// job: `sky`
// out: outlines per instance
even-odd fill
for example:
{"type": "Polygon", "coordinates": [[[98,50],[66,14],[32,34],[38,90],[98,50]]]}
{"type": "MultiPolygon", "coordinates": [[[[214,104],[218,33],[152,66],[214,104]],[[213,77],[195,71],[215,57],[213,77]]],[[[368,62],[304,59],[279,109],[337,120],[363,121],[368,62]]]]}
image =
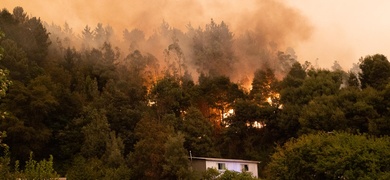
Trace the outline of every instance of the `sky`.
{"type": "Polygon", "coordinates": [[[328,68],[332,66],[334,61],[338,61],[345,70],[349,70],[353,63],[358,63],[360,57],[378,53],[390,56],[390,11],[390,1],[386,0],[269,0],[149,0],[142,1],[136,0],[131,1],[123,0],[87,0],[83,1],[69,0],[0,0],[0,4],[11,11],[16,6],[21,6],[30,15],[38,17],[47,22],[51,22],[62,25],[65,21],[78,32],[86,25],[94,26],[99,22],[118,28],[120,33],[126,27],[137,27],[149,33],[154,32],[163,19],[172,26],[183,30],[189,23],[196,27],[209,23],[211,18],[217,21],[225,21],[236,35],[244,29],[260,30],[265,35],[279,43],[282,48],[289,46],[294,48],[300,62],[308,61],[320,67],[328,68]]]}
{"type": "Polygon", "coordinates": [[[295,47],[296,50],[301,59],[308,60],[314,63],[317,58],[319,67],[327,67],[331,66],[336,59],[344,68],[350,68],[352,63],[358,63],[360,58],[369,55],[380,53],[388,57],[390,54],[390,23],[389,19],[390,15],[390,1],[384,0],[375,0],[371,1],[365,0],[289,0],[285,1],[291,6],[297,8],[304,16],[308,17],[314,28],[314,32],[309,40],[302,43],[295,47]]]}

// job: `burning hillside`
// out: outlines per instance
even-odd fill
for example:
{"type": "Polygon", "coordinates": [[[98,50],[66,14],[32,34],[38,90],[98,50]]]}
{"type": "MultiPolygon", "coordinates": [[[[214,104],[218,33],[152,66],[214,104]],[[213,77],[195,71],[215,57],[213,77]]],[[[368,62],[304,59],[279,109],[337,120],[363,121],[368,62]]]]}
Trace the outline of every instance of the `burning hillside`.
{"type": "MultiPolygon", "coordinates": [[[[297,60],[295,52],[287,47],[293,47],[294,43],[309,39],[311,32],[311,26],[300,13],[277,0],[255,1],[244,1],[238,5],[232,1],[201,1],[187,0],[179,3],[152,1],[148,3],[135,1],[105,1],[95,1],[71,2],[57,1],[30,3],[23,4],[24,9],[47,22],[46,27],[50,33],[52,45],[61,48],[73,47],[80,48],[101,48],[104,42],[110,42],[113,47],[119,47],[121,56],[117,61],[122,61],[127,56],[137,50],[144,55],[150,54],[157,58],[160,69],[156,70],[160,73],[170,68],[174,68],[171,73],[191,74],[196,80],[200,73],[229,76],[234,82],[242,82],[247,78],[251,79],[255,70],[267,67],[274,69],[277,75],[281,77],[286,73],[286,61],[297,60]]],[[[13,1],[6,1],[4,5],[12,9],[13,1]]]]}

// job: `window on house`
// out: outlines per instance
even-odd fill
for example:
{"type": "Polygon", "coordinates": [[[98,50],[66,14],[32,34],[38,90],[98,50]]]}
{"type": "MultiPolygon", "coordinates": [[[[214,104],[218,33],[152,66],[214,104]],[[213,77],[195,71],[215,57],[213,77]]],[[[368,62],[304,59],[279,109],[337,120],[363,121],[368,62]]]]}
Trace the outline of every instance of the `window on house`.
{"type": "Polygon", "coordinates": [[[218,163],[218,170],[225,170],[226,168],[225,163],[218,163]]]}
{"type": "Polygon", "coordinates": [[[242,173],[243,172],[247,172],[249,169],[248,165],[246,164],[241,164],[242,173]]]}

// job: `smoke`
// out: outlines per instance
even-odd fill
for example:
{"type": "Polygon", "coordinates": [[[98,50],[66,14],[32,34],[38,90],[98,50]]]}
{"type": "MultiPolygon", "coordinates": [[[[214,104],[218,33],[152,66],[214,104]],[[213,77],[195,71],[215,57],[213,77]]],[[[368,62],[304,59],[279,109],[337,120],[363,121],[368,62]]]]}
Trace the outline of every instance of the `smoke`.
{"type": "MultiPolygon", "coordinates": [[[[175,28],[180,31],[186,33],[188,24],[195,28],[204,28],[213,18],[216,23],[225,22],[234,36],[234,52],[238,60],[234,66],[241,71],[232,71],[231,77],[235,77],[236,81],[253,76],[255,70],[265,65],[277,66],[277,52],[285,50],[289,47],[293,47],[299,42],[309,39],[312,33],[312,27],[306,18],[301,15],[299,11],[288,6],[283,1],[275,0],[247,0],[243,1],[229,0],[153,0],[139,1],[133,0],[129,1],[117,0],[90,0],[80,1],[58,0],[47,1],[41,0],[30,1],[16,0],[3,0],[2,5],[10,11],[17,6],[21,6],[31,16],[40,17],[43,21],[56,24],[61,26],[66,22],[76,35],[81,36],[81,32],[87,24],[92,29],[99,23],[112,27],[116,41],[123,41],[123,32],[126,28],[130,32],[135,29],[140,29],[147,40],[151,41],[160,30],[162,22],[167,22],[170,29],[175,28]]],[[[156,53],[156,58],[163,59],[163,52],[173,40],[169,38],[154,40],[156,45],[144,47],[142,43],[138,44],[139,48],[150,48],[145,51],[156,53]]],[[[190,51],[189,42],[180,42],[187,59],[191,58],[190,51]]],[[[130,48],[126,47],[120,49],[127,50],[130,48]]]]}
{"type": "Polygon", "coordinates": [[[285,5],[280,1],[276,0],[247,0],[238,2],[234,0],[153,0],[142,1],[104,0],[94,1],[90,0],[82,1],[52,0],[54,1],[35,0],[33,4],[31,1],[13,0],[3,0],[2,5],[11,10],[16,6],[22,6],[25,11],[35,16],[40,17],[47,22],[53,22],[57,24],[62,24],[67,21],[71,26],[80,31],[87,25],[95,25],[98,23],[108,24],[119,30],[137,28],[141,29],[149,35],[156,29],[158,24],[164,20],[174,27],[183,30],[189,22],[195,27],[202,26],[212,18],[218,21],[226,21],[234,31],[241,32],[248,29],[259,30],[268,33],[269,36],[276,38],[273,34],[278,34],[278,37],[283,38],[287,35],[294,33],[297,38],[307,38],[310,34],[310,29],[305,18],[300,15],[297,11],[285,5]]]}

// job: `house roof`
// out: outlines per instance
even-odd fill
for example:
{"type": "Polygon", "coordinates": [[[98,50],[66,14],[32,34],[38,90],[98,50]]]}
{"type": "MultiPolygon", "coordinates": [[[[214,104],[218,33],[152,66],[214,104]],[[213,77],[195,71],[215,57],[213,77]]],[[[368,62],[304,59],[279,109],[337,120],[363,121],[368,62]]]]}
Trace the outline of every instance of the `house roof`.
{"type": "Polygon", "coordinates": [[[231,159],[217,158],[201,157],[189,157],[196,160],[200,160],[215,161],[222,162],[220,161],[225,162],[234,162],[249,163],[260,163],[260,161],[245,160],[239,159],[231,159]]]}

